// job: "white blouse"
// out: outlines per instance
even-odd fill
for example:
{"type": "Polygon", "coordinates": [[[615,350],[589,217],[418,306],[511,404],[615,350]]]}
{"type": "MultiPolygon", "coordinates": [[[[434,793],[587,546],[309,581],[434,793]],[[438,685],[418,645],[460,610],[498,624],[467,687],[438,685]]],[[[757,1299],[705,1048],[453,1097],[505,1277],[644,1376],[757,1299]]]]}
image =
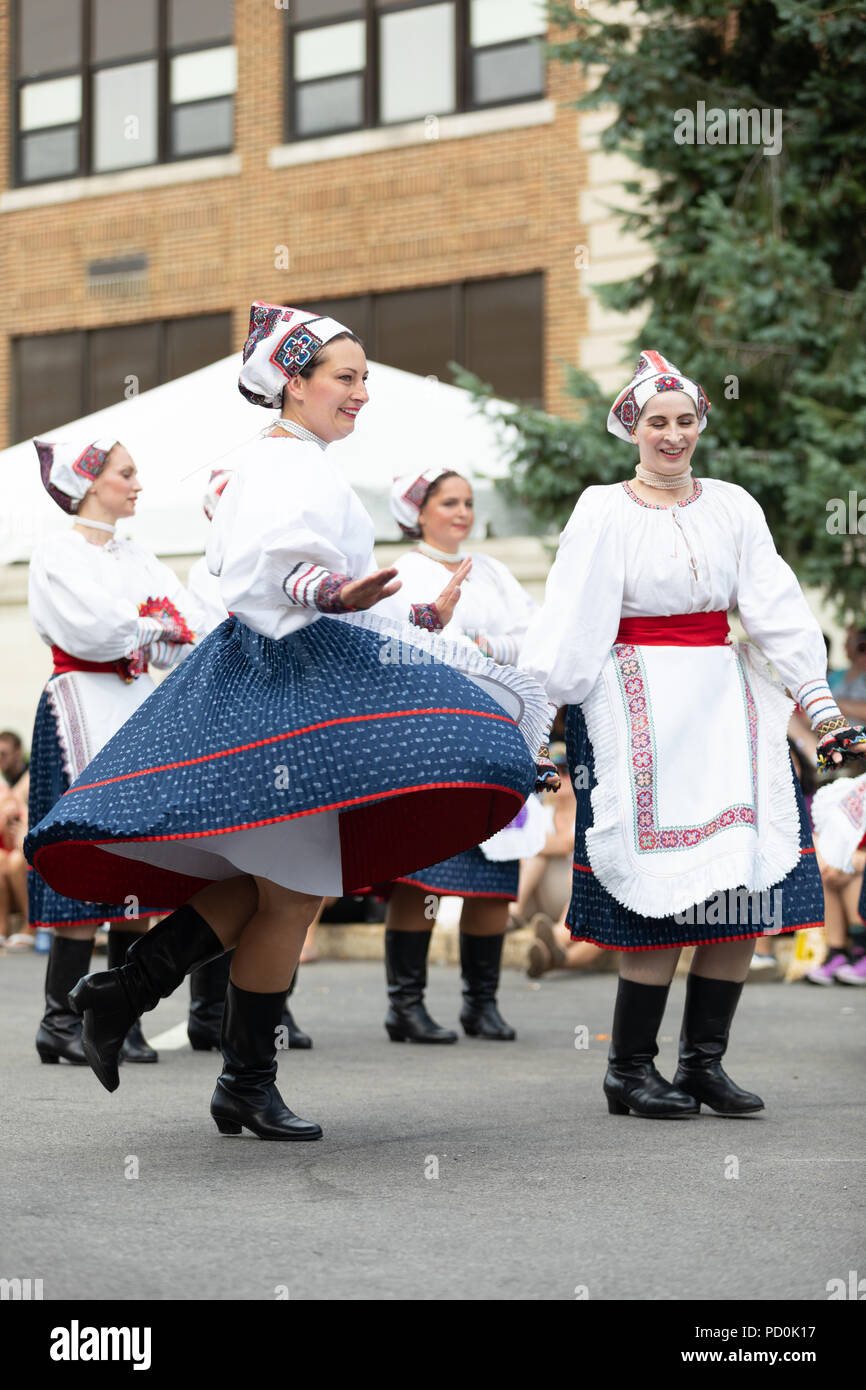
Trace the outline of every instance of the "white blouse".
{"type": "MultiPolygon", "coordinates": [[[[471,571],[461,586],[461,595],[450,621],[441,631],[444,637],[473,643],[476,634],[492,639],[494,649],[501,644],[495,639],[511,639],[511,643],[502,643],[503,651],[499,659],[515,660],[536,605],[504,564],[484,554],[473,554],[471,571]]],[[[376,605],[375,611],[400,620],[407,620],[412,605],[433,603],[454,574],[442,563],[414,550],[401,557],[395,564],[402,586],[398,592],[376,605]]]]}
{"type": "MultiPolygon", "coordinates": [[[[105,545],[89,543],[79,531],[73,530],[40,542],[31,558],[29,576],[29,604],[32,620],[42,640],[80,659],[95,662],[110,662],[130,656],[158,636],[157,623],[139,616],[139,605],[150,598],[169,598],[197,635],[202,632],[203,614],[173,571],[148,551],[129,540],[110,539],[105,545]]],[[[156,643],[149,659],[157,666],[172,666],[190,648],[185,644],[156,643]]]]}
{"type": "Polygon", "coordinates": [[[187,587],[204,616],[204,624],[198,636],[207,635],[226,619],[227,613],[221,597],[219,579],[208,570],[206,556],[201,556],[191,567],[187,581],[187,587]]]}
{"type": "Polygon", "coordinates": [[[547,581],[544,605],[530,625],[519,664],[546,688],[552,703],[582,704],[594,688],[614,642],[621,617],[676,615],[738,609],[744,628],[795,698],[804,683],[826,675],[826,648],[821,632],[789,565],[778,555],[760,505],[742,487],[715,479],[696,481],[692,496],[670,507],[647,505],[624,484],[588,487],[581,495],[560,538],[559,550],[547,581]]]}
{"type": "Polygon", "coordinates": [[[317,444],[286,435],[265,437],[252,442],[241,455],[216,509],[207,541],[206,555],[209,571],[219,577],[222,600],[227,610],[260,634],[277,640],[320,617],[316,610],[291,603],[292,574],[307,563],[357,579],[375,570],[373,550],[375,535],[372,519],[338,467],[317,444]]]}

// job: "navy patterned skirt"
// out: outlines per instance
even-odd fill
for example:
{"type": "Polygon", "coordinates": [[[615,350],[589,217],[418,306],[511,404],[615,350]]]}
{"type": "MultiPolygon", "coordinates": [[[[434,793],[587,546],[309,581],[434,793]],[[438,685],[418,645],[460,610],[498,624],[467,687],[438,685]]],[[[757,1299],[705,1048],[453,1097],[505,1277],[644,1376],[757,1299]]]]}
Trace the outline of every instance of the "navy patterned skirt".
{"type": "Polygon", "coordinates": [[[566,727],[568,762],[573,779],[575,768],[587,768],[586,786],[575,786],[577,805],[572,895],[567,920],[573,940],[587,940],[607,949],[650,950],[780,934],[824,923],[823,890],[815,856],[807,808],[795,777],[795,786],[800,817],[800,860],[784,879],[762,893],[748,893],[744,888],[721,892],[684,912],[662,918],[645,917],[621,905],[600,883],[590,867],[586,844],[586,831],[594,824],[590,796],[596,782],[593,752],[581,707],[572,705],[568,711],[566,727]]]}
{"type": "Polygon", "coordinates": [[[487,859],[478,846],[417,872],[400,877],[397,881],[414,885],[440,896],[473,897],[493,898],[514,901],[518,897],[519,859],[495,862],[487,859]]]}
{"type": "MultiPolygon", "coordinates": [[[[40,698],[35,719],[31,748],[29,803],[29,825],[35,826],[48,814],[69,787],[69,776],[65,769],[54,714],[46,689],[40,698]]],[[[32,867],[27,875],[29,924],[31,928],[94,925],[107,921],[126,920],[160,910],[156,908],[142,909],[136,904],[85,901],[63,895],[52,888],[32,867]]]]}
{"type": "Polygon", "coordinates": [[[428,651],[419,662],[393,659],[395,624],[322,618],[277,641],[261,635],[230,617],[179,665],[133,714],[26,839],[25,854],[53,888],[88,899],[137,896],[178,906],[205,884],[252,870],[233,857],[243,841],[268,846],[274,869],[261,875],[304,892],[334,891],[310,887],[311,842],[346,894],[399,876],[477,845],[510,822],[535,785],[535,764],[528,747],[543,719],[545,695],[529,678],[473,656],[467,674],[440,660],[427,633],[428,651]],[[499,700],[489,692],[512,683],[499,700]],[[102,848],[124,844],[124,855],[102,848]],[[392,653],[383,655],[386,632],[392,653]]]}

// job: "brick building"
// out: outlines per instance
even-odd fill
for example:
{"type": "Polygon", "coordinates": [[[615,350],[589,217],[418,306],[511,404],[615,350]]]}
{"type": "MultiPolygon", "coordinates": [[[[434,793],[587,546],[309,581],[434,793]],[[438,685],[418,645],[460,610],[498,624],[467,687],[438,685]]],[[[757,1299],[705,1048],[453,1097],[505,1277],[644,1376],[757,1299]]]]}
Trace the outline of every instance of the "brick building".
{"type": "Polygon", "coordinates": [[[567,413],[561,365],[581,361],[593,367],[588,291],[576,252],[591,236],[580,220],[591,158],[570,101],[578,94],[577,68],[543,61],[541,7],[533,0],[184,0],[1,0],[0,63],[9,76],[10,101],[0,110],[0,143],[7,153],[0,209],[2,328],[0,339],[0,432],[6,445],[214,360],[243,344],[250,301],[257,298],[327,309],[361,333],[373,358],[449,381],[448,361],[457,359],[502,393],[567,413]]]}

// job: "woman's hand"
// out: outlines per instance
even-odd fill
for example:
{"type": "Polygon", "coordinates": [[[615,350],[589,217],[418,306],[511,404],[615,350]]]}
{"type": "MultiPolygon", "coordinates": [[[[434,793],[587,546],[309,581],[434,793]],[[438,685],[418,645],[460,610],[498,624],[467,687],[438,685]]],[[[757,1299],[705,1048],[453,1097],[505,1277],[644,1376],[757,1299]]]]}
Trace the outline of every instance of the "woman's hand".
{"type": "Polygon", "coordinates": [[[439,614],[443,628],[451,621],[457,604],[461,595],[461,585],[471,570],[472,562],[471,557],[463,561],[435,602],[435,606],[439,614]]]}
{"type": "Polygon", "coordinates": [[[357,611],[371,608],[381,600],[398,591],[403,583],[396,578],[398,572],[395,567],[375,572],[360,579],[351,581],[342,587],[339,598],[346,610],[357,611]]]}

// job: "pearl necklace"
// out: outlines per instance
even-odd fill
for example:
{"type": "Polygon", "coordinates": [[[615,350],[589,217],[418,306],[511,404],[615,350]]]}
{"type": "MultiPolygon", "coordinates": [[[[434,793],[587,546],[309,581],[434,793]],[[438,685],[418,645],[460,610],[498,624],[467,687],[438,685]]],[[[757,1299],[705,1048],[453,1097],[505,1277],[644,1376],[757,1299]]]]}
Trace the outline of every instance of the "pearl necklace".
{"type": "Polygon", "coordinates": [[[77,517],[75,524],[89,528],[106,532],[112,535],[115,533],[116,528],[115,524],[104,523],[94,520],[77,517]]]}
{"type": "Polygon", "coordinates": [[[452,553],[442,551],[421,540],[416,543],[416,548],[423,554],[432,560],[447,564],[460,562],[469,557],[468,554],[462,550],[452,553]]]}
{"type": "Polygon", "coordinates": [[[635,476],[638,480],[647,486],[664,490],[671,490],[683,487],[692,480],[690,467],[680,474],[674,475],[660,475],[637,463],[635,476]]]}
{"type": "Polygon", "coordinates": [[[280,417],[262,431],[262,437],[268,437],[273,427],[278,427],[298,438],[307,442],[312,442],[316,444],[324,451],[327,447],[327,443],[310,431],[296,422],[284,417],[280,417]]]}

